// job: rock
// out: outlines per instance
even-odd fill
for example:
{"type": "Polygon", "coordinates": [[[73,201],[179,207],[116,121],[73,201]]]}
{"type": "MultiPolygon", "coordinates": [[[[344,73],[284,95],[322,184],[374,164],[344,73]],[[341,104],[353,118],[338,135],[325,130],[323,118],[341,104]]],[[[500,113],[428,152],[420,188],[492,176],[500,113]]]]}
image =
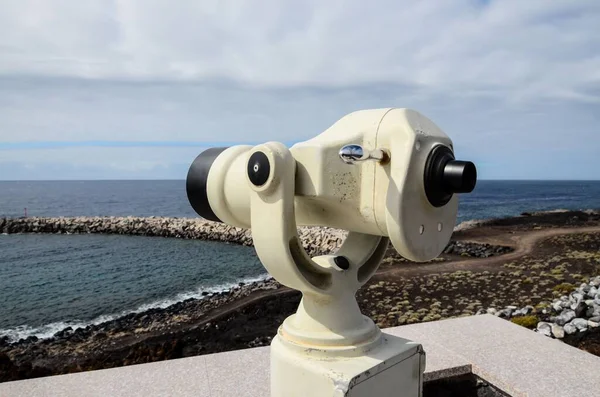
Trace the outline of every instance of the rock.
{"type": "Polygon", "coordinates": [[[586,293],[591,289],[591,286],[586,283],[582,283],[578,289],[586,293]]]}
{"type": "Polygon", "coordinates": [[[592,280],[591,279],[589,283],[591,286],[598,287],[596,288],[600,287],[600,276],[598,276],[592,280]]]}
{"type": "Polygon", "coordinates": [[[66,328],[60,331],[59,331],[53,335],[56,339],[64,338],[70,335],[73,331],[72,326],[71,328],[70,326],[66,328]]]}
{"type": "Polygon", "coordinates": [[[537,332],[538,332],[549,337],[552,336],[552,331],[551,324],[546,322],[539,322],[537,325],[537,332]]]}
{"type": "Polygon", "coordinates": [[[488,312],[484,309],[482,308],[476,311],[478,312],[474,313],[477,315],[482,315],[487,313],[488,312]]]}
{"type": "Polygon", "coordinates": [[[576,306],[574,309],[575,315],[577,317],[583,317],[586,313],[588,306],[582,301],[580,301],[576,306]]]}
{"type": "Polygon", "coordinates": [[[569,323],[570,324],[565,324],[564,329],[564,331],[565,333],[570,335],[575,333],[577,332],[577,328],[573,325],[569,323]]]}
{"type": "Polygon", "coordinates": [[[564,328],[556,324],[552,323],[551,326],[551,328],[552,334],[555,338],[560,339],[564,338],[565,333],[564,328]]]}
{"type": "Polygon", "coordinates": [[[571,310],[564,310],[560,315],[556,316],[555,320],[556,324],[560,325],[564,325],[576,317],[575,312],[571,310]]]}
{"type": "Polygon", "coordinates": [[[600,316],[600,305],[593,302],[592,305],[587,307],[585,315],[589,318],[592,317],[600,316]]]}
{"type": "Polygon", "coordinates": [[[562,302],[560,301],[555,301],[551,306],[555,312],[560,313],[563,309],[562,302]]]}
{"type": "Polygon", "coordinates": [[[519,310],[515,310],[512,314],[514,316],[520,316],[524,315],[523,309],[517,309],[519,310]]]}
{"type": "Polygon", "coordinates": [[[584,295],[580,293],[574,292],[570,295],[570,300],[572,304],[571,303],[571,308],[574,309],[573,306],[578,304],[582,301],[584,300],[584,295]]]}
{"type": "Polygon", "coordinates": [[[600,327],[600,322],[599,322],[588,320],[587,323],[588,323],[588,327],[591,328],[596,328],[600,327]]]}
{"type": "Polygon", "coordinates": [[[528,305],[522,309],[523,315],[527,315],[531,314],[534,310],[535,309],[534,306],[528,305]]]}
{"type": "Polygon", "coordinates": [[[500,310],[497,314],[497,316],[501,318],[510,319],[512,314],[512,310],[508,309],[502,309],[504,310],[500,310]]]}
{"type": "Polygon", "coordinates": [[[494,308],[489,308],[486,310],[487,314],[496,315],[497,315],[497,310],[494,308]]]}
{"type": "Polygon", "coordinates": [[[7,335],[0,337],[0,347],[3,347],[8,345],[9,343],[9,339],[7,335]]]}
{"type": "Polygon", "coordinates": [[[600,316],[595,316],[588,319],[588,320],[593,322],[597,322],[600,323],[600,316]]]}
{"type": "Polygon", "coordinates": [[[575,318],[569,323],[576,327],[579,331],[587,330],[588,326],[588,320],[579,318],[575,318]]]}

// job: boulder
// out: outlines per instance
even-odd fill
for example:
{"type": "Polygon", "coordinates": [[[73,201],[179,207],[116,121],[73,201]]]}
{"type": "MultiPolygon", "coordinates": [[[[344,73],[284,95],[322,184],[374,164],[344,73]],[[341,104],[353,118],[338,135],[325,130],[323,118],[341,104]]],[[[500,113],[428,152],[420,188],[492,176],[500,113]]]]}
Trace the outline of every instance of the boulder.
{"type": "Polygon", "coordinates": [[[551,326],[551,328],[552,334],[555,338],[560,339],[564,338],[565,333],[564,328],[556,324],[552,323],[551,326]]]}
{"type": "Polygon", "coordinates": [[[585,315],[589,318],[592,317],[600,316],[600,304],[598,304],[594,301],[591,306],[589,306],[587,307],[585,315]]]}
{"type": "Polygon", "coordinates": [[[537,328],[536,328],[538,333],[545,335],[549,337],[552,336],[552,328],[550,323],[544,322],[540,322],[537,324],[537,328]]]}
{"type": "Polygon", "coordinates": [[[497,310],[494,308],[489,308],[486,310],[487,314],[496,315],[497,315],[497,310]]]}
{"type": "Polygon", "coordinates": [[[588,320],[587,323],[589,328],[596,328],[600,327],[600,322],[588,320]]]}
{"type": "Polygon", "coordinates": [[[560,301],[556,301],[551,304],[552,308],[555,312],[560,313],[563,309],[562,302],[560,301]]]}
{"type": "Polygon", "coordinates": [[[577,332],[577,328],[573,325],[569,323],[570,324],[565,324],[563,329],[566,334],[573,334],[577,332]]]}
{"type": "Polygon", "coordinates": [[[591,288],[591,286],[590,285],[586,283],[582,283],[579,288],[580,291],[587,293],[591,288]]]}
{"type": "Polygon", "coordinates": [[[575,318],[569,323],[576,327],[579,331],[583,331],[587,330],[588,326],[588,320],[580,318],[575,318]]]}
{"type": "Polygon", "coordinates": [[[569,322],[576,317],[575,312],[572,310],[564,310],[560,315],[556,316],[555,320],[555,323],[562,326],[569,322]]]}
{"type": "Polygon", "coordinates": [[[588,307],[583,301],[581,301],[575,306],[577,307],[573,308],[576,317],[582,317],[586,314],[588,307]]]}
{"type": "Polygon", "coordinates": [[[512,315],[513,311],[513,310],[507,308],[507,309],[500,310],[497,314],[497,316],[501,318],[510,319],[512,315]]]}

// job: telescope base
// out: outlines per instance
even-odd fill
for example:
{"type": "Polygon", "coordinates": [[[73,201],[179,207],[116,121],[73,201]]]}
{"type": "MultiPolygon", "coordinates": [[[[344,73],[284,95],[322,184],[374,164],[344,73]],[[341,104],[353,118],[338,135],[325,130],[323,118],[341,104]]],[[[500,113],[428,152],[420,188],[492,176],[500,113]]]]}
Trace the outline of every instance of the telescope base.
{"type": "Polygon", "coordinates": [[[321,347],[312,347],[308,345],[299,345],[286,340],[279,334],[273,340],[271,346],[271,397],[389,397],[420,397],[422,393],[423,374],[425,367],[425,352],[420,344],[401,338],[385,334],[381,335],[381,343],[367,351],[352,357],[352,351],[358,348],[349,347],[343,352],[339,348],[331,350],[321,347]]]}

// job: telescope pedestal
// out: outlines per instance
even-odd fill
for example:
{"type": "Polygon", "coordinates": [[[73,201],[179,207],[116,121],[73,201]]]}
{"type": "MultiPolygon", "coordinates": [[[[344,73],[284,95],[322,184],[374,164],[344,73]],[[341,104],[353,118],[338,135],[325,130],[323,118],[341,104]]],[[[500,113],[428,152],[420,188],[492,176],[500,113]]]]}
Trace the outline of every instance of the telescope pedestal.
{"type": "Polygon", "coordinates": [[[420,344],[404,339],[384,334],[379,337],[375,344],[371,343],[366,349],[354,346],[330,349],[323,347],[297,344],[285,339],[281,328],[271,344],[271,397],[278,397],[392,397],[419,397],[422,393],[422,380],[425,367],[425,354],[420,344]]]}

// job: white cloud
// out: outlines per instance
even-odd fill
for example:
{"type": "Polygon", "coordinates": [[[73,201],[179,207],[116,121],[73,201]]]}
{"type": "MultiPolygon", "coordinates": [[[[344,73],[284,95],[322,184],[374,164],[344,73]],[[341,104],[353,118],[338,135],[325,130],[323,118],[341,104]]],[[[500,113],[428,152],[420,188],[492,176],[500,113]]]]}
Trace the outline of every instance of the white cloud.
{"type": "MultiPolygon", "coordinates": [[[[317,1],[287,2],[272,0],[233,1],[159,0],[0,0],[0,142],[104,140],[229,142],[270,140],[297,141],[317,134],[346,113],[363,108],[397,106],[415,108],[430,117],[452,137],[459,151],[483,164],[483,177],[600,177],[588,164],[598,165],[600,96],[600,3],[596,0],[513,0],[317,1]],[[552,167],[555,158],[569,164],[552,167]]],[[[69,165],[111,168],[110,164],[130,164],[135,173],[190,160],[180,152],[164,160],[121,157],[122,149],[99,149],[109,161],[95,163],[93,155],[82,156],[78,164],[71,155],[69,165]]],[[[38,158],[63,164],[48,151],[22,151],[23,158],[38,158]]],[[[0,151],[0,163],[28,163],[8,151],[0,151]]],[[[179,167],[172,176],[181,177],[179,167]]]]}
{"type": "Polygon", "coordinates": [[[600,82],[600,36],[596,33],[600,20],[600,3],[594,0],[571,1],[517,0],[483,2],[471,0],[447,1],[322,1],[286,2],[273,0],[221,1],[179,1],[175,3],[162,0],[60,1],[5,0],[0,27],[3,52],[0,72],[7,74],[35,74],[117,79],[211,80],[218,78],[259,86],[322,85],[343,86],[379,82],[415,85],[435,91],[454,90],[474,92],[511,93],[512,98],[543,96],[598,101],[597,93],[587,92],[591,84],[597,89],[600,82]]]}

